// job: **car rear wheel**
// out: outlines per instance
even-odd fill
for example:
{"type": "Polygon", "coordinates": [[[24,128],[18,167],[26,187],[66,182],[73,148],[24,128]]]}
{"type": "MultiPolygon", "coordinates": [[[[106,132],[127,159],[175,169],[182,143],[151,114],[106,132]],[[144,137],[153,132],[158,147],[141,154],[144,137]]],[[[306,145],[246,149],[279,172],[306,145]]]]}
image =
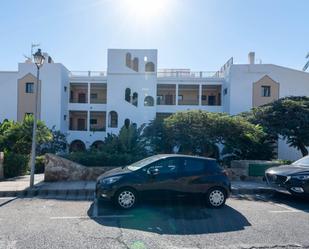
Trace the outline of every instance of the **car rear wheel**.
{"type": "Polygon", "coordinates": [[[206,196],[207,200],[207,202],[208,206],[214,208],[218,208],[222,207],[225,203],[226,199],[226,195],[225,191],[221,188],[217,188],[217,187],[209,190],[206,196]]]}
{"type": "Polygon", "coordinates": [[[136,191],[133,190],[128,188],[126,188],[118,191],[115,196],[114,201],[117,206],[118,207],[122,209],[129,209],[134,207],[137,201],[137,196],[136,191]]]}

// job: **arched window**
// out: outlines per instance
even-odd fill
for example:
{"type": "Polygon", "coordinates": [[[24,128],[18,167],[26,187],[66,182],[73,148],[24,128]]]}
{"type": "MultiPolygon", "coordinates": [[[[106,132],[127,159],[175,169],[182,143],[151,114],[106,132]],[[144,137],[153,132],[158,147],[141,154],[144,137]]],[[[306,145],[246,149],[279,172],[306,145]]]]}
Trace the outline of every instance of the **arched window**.
{"type": "Polygon", "coordinates": [[[151,96],[146,96],[144,100],[144,106],[154,106],[154,98],[151,96]]]}
{"type": "Polygon", "coordinates": [[[131,100],[131,89],[130,88],[126,88],[125,91],[125,100],[128,102],[132,101],[131,100]]]}
{"type": "Polygon", "coordinates": [[[75,140],[71,142],[69,150],[71,152],[77,152],[84,151],[86,150],[86,146],[85,146],[84,142],[83,142],[80,140],[75,140]]]}
{"type": "Polygon", "coordinates": [[[155,70],[155,66],[153,62],[147,62],[145,65],[145,72],[154,72],[155,70]]]}
{"type": "Polygon", "coordinates": [[[109,121],[108,119],[109,123],[108,122],[109,126],[109,127],[113,128],[117,128],[118,126],[118,116],[117,112],[113,111],[112,110],[109,114],[109,121]]]}
{"type": "Polygon", "coordinates": [[[98,140],[94,142],[91,146],[91,148],[95,149],[99,149],[103,147],[104,143],[103,141],[98,140]]]}
{"type": "Polygon", "coordinates": [[[126,56],[126,66],[130,68],[131,68],[131,57],[132,57],[130,53],[127,53],[126,56]]]}
{"type": "Polygon", "coordinates": [[[134,91],[132,98],[132,103],[134,106],[138,106],[138,94],[135,92],[134,91]]]}
{"type": "Polygon", "coordinates": [[[133,60],[133,65],[132,69],[137,72],[138,72],[139,68],[139,64],[138,66],[139,62],[138,58],[135,57],[133,60]]]}
{"type": "Polygon", "coordinates": [[[126,118],[128,119],[125,119],[124,124],[126,128],[129,128],[130,124],[130,119],[126,118]]]}

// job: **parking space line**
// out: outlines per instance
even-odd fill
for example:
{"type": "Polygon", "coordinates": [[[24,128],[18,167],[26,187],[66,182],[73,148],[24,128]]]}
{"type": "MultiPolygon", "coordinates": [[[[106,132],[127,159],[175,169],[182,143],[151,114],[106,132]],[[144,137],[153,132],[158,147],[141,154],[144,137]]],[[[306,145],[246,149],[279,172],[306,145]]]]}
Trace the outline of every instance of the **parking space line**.
{"type": "Polygon", "coordinates": [[[268,200],[264,197],[260,195],[256,195],[257,198],[264,201],[269,203],[273,205],[281,208],[285,210],[269,210],[270,213],[295,213],[304,212],[308,212],[308,210],[301,210],[290,207],[284,204],[281,204],[273,202],[268,200]]]}
{"type": "Polygon", "coordinates": [[[135,216],[133,215],[100,215],[96,216],[93,216],[95,217],[92,216],[88,217],[90,216],[62,216],[50,217],[51,220],[57,220],[74,219],[84,219],[101,218],[131,218],[135,216]]]}

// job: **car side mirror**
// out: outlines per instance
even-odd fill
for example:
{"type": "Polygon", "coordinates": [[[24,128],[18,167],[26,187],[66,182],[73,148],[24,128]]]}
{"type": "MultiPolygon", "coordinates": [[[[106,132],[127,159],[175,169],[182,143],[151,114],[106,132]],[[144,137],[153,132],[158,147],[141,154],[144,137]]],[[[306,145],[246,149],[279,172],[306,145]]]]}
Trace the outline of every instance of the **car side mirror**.
{"type": "Polygon", "coordinates": [[[148,174],[154,176],[154,175],[158,175],[159,173],[159,169],[157,168],[149,168],[147,172],[148,174]]]}

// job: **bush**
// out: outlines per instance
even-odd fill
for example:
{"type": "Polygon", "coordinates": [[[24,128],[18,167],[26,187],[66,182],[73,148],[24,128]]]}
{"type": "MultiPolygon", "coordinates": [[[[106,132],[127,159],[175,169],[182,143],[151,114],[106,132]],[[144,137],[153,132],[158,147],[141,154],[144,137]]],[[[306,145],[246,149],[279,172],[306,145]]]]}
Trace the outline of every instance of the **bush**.
{"type": "Polygon", "coordinates": [[[130,164],[143,158],[142,156],[126,153],[112,153],[114,154],[107,153],[103,151],[90,151],[86,152],[75,152],[65,156],[64,157],[68,159],[83,165],[86,166],[122,166],[130,164]]]}
{"type": "Polygon", "coordinates": [[[38,156],[37,158],[36,156],[35,168],[35,172],[36,174],[43,173],[44,173],[45,167],[45,156],[38,156]]]}
{"type": "Polygon", "coordinates": [[[6,152],[4,158],[4,176],[7,178],[23,175],[24,175],[28,172],[28,168],[29,156],[27,155],[19,154],[8,152],[6,152]]]}

